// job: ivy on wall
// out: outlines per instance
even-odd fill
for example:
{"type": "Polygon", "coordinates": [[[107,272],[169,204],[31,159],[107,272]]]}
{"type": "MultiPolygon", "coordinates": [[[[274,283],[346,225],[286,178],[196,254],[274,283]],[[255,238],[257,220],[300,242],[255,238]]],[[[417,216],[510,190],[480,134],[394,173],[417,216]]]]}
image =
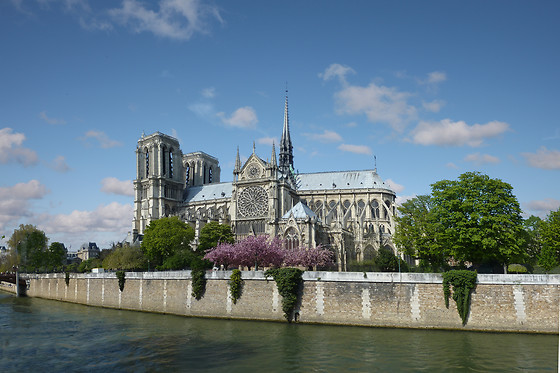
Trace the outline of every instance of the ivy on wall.
{"type": "Polygon", "coordinates": [[[242,275],[241,271],[238,269],[234,269],[231,276],[230,277],[229,284],[231,296],[231,300],[232,299],[234,304],[236,304],[237,300],[241,297],[243,284],[242,275]]]}
{"type": "Polygon", "coordinates": [[[66,286],[69,286],[69,282],[70,278],[69,276],[69,272],[65,272],[65,280],[66,286]]]}
{"type": "Polygon", "coordinates": [[[192,296],[199,300],[203,297],[205,290],[206,285],[205,270],[200,268],[195,268],[197,269],[192,269],[191,273],[192,279],[192,296]]]}
{"type": "Polygon", "coordinates": [[[124,290],[125,280],[125,272],[124,270],[120,270],[116,272],[116,277],[118,278],[118,282],[119,288],[121,292],[124,290]]]}
{"type": "Polygon", "coordinates": [[[288,322],[291,322],[293,318],[293,312],[296,306],[301,286],[303,282],[302,277],[303,271],[296,268],[278,268],[268,270],[264,273],[265,277],[272,277],[276,282],[279,292],[282,297],[282,307],[284,315],[288,322]]]}
{"type": "Polygon", "coordinates": [[[476,287],[477,277],[477,272],[465,270],[452,270],[443,273],[443,289],[446,307],[449,308],[449,298],[451,294],[450,284],[453,287],[453,293],[452,298],[456,303],[458,312],[462,320],[463,325],[466,324],[469,311],[472,291],[476,287]]]}

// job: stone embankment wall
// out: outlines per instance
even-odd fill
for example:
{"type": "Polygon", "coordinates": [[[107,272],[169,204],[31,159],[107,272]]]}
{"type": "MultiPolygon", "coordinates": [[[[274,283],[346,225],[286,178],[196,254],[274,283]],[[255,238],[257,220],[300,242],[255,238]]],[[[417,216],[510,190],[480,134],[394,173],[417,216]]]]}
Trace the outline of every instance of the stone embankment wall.
{"type": "MultiPolygon", "coordinates": [[[[297,309],[299,322],[389,327],[552,333],[558,333],[560,285],[560,275],[478,275],[478,285],[473,293],[468,323],[463,327],[454,302],[450,300],[449,310],[445,307],[441,275],[409,273],[304,272],[304,285],[300,304],[297,309]]],[[[231,271],[207,272],[206,292],[201,300],[193,298],[190,271],[127,273],[123,292],[119,290],[115,273],[91,274],[72,274],[67,286],[64,274],[28,275],[29,283],[28,296],[45,298],[96,306],[190,316],[284,321],[280,296],[273,279],[266,280],[262,272],[244,271],[242,275],[244,281],[243,292],[235,305],[231,300],[228,282],[231,271]]]]}

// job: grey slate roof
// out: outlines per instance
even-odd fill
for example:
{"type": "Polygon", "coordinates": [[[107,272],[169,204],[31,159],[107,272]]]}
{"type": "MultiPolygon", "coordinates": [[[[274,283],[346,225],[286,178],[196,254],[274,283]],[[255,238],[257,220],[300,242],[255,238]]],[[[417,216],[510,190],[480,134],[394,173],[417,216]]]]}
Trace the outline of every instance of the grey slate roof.
{"type": "Polygon", "coordinates": [[[227,198],[231,198],[232,194],[232,182],[225,182],[221,183],[206,184],[202,186],[190,187],[188,188],[187,195],[184,202],[191,202],[206,201],[216,199],[227,198]]]}
{"type": "Polygon", "coordinates": [[[315,217],[317,220],[317,215],[307,206],[302,203],[303,202],[299,202],[294,206],[281,218],[285,219],[288,219],[292,213],[295,219],[302,219],[315,217]]]}
{"type": "Polygon", "coordinates": [[[297,176],[298,182],[298,190],[305,191],[336,189],[384,189],[393,192],[389,185],[384,182],[375,170],[364,170],[362,171],[340,171],[300,174],[297,176]]]}

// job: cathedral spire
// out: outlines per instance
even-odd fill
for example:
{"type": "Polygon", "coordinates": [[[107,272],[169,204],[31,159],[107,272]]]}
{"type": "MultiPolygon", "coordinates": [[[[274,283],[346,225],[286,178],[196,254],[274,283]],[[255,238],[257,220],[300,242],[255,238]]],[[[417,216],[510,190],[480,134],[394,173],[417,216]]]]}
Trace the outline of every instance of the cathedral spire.
{"type": "Polygon", "coordinates": [[[241,164],[239,152],[239,147],[237,147],[237,154],[235,163],[234,172],[235,173],[239,173],[241,169],[241,164]]]}
{"type": "Polygon", "coordinates": [[[288,102],[288,91],[286,88],[285,104],[284,117],[284,121],[282,134],[280,142],[280,150],[279,154],[280,160],[279,169],[284,175],[288,175],[293,168],[293,148],[290,136],[289,125],[288,102]]]}
{"type": "Polygon", "coordinates": [[[272,149],[271,162],[270,162],[273,167],[276,167],[277,165],[277,160],[276,155],[275,144],[273,140],[272,149]]]}

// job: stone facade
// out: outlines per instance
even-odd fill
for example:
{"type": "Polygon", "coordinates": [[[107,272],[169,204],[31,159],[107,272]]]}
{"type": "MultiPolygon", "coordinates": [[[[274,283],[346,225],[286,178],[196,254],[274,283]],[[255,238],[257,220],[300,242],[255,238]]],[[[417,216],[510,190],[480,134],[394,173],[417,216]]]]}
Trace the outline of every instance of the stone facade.
{"type": "MultiPolygon", "coordinates": [[[[467,324],[463,326],[454,302],[450,300],[449,310],[445,306],[440,274],[327,272],[305,272],[301,301],[297,308],[299,322],[314,323],[390,327],[494,331],[558,333],[560,285],[560,275],[479,275],[477,287],[472,294],[471,306],[467,324]]],[[[118,281],[114,273],[96,274],[72,274],[66,286],[64,274],[29,275],[28,296],[53,299],[95,306],[191,316],[283,321],[281,299],[274,281],[265,279],[262,271],[242,271],[244,285],[242,294],[235,305],[231,299],[228,283],[231,271],[206,272],[208,280],[204,297],[197,301],[193,296],[190,271],[127,273],[123,292],[119,290],[118,281]]]]}
{"type": "Polygon", "coordinates": [[[348,261],[361,261],[372,258],[376,251],[383,247],[395,250],[390,236],[394,230],[395,192],[381,179],[376,170],[305,173],[295,173],[288,117],[288,102],[286,97],[284,121],[278,159],[274,143],[267,161],[257,155],[253,145],[253,152],[245,163],[241,164],[238,149],[232,182],[220,182],[221,172],[218,159],[203,152],[182,153],[178,141],[173,137],[157,132],[139,139],[136,154],[135,204],[132,236],[142,235],[149,222],[165,216],[176,215],[195,229],[195,247],[200,230],[206,223],[214,221],[230,225],[238,240],[250,235],[280,236],[289,248],[316,246],[320,244],[335,252],[339,270],[345,270],[348,261]]]}

